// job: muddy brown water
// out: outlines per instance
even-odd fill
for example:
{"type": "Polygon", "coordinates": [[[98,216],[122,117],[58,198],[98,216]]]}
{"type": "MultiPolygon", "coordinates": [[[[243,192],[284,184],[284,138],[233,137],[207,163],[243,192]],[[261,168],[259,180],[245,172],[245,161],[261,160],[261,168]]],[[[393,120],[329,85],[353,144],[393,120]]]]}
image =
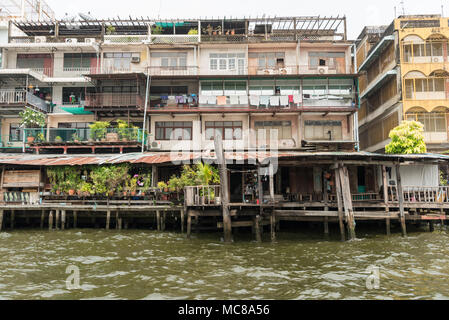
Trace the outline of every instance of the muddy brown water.
{"type": "Polygon", "coordinates": [[[31,230],[4,231],[0,233],[0,299],[449,299],[449,232],[439,229],[432,233],[420,230],[410,233],[407,238],[402,238],[398,232],[389,237],[375,233],[359,233],[356,241],[341,243],[338,238],[324,239],[319,233],[287,232],[279,233],[277,243],[271,243],[265,233],[262,245],[251,240],[249,235],[240,235],[234,244],[224,245],[216,234],[194,234],[192,239],[188,240],[180,233],[162,233],[140,230],[112,231],[81,229],[54,232],[31,230]],[[67,288],[66,280],[70,275],[65,272],[69,266],[79,268],[80,288],[71,290],[67,288]],[[379,269],[379,288],[367,288],[368,267],[379,269]]]}

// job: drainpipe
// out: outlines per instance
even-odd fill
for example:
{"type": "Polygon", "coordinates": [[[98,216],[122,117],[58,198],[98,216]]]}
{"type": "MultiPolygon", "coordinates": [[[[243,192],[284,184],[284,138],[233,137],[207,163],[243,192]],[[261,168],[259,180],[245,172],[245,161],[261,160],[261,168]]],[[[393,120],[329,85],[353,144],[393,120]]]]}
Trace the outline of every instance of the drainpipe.
{"type": "Polygon", "coordinates": [[[145,138],[147,113],[148,103],[149,98],[150,82],[151,80],[149,67],[147,70],[147,77],[146,96],[144,108],[144,119],[143,124],[142,143],[142,153],[144,153],[145,143],[145,138]]]}
{"type": "MultiPolygon", "coordinates": [[[[356,151],[360,151],[359,126],[358,119],[358,111],[354,114],[354,138],[356,142],[356,151]]],[[[357,55],[356,57],[357,51],[356,45],[355,43],[352,45],[354,57],[354,73],[358,75],[357,59],[357,55]]],[[[358,109],[360,108],[360,101],[359,92],[358,77],[357,79],[357,104],[356,104],[358,109]]]]}

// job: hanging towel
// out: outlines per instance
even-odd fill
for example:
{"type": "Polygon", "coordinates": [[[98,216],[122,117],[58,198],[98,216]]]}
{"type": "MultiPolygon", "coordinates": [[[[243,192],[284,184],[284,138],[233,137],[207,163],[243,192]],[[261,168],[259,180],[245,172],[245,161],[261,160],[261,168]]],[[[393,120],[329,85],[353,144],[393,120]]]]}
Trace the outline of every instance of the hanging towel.
{"type": "Polygon", "coordinates": [[[230,96],[230,101],[231,105],[238,105],[239,103],[239,96],[230,96]]]}
{"type": "Polygon", "coordinates": [[[242,95],[238,97],[240,98],[239,99],[240,105],[248,105],[248,96],[246,95],[242,95]]]}
{"type": "Polygon", "coordinates": [[[270,105],[273,106],[279,106],[280,101],[279,97],[280,98],[279,96],[271,96],[270,99],[270,105]]]}
{"type": "Polygon", "coordinates": [[[271,96],[260,96],[260,105],[267,106],[269,105],[270,97],[271,96]]]}
{"type": "Polygon", "coordinates": [[[225,96],[218,96],[217,99],[217,105],[226,105],[227,101],[227,97],[225,96]]]}
{"type": "Polygon", "coordinates": [[[217,97],[215,96],[209,96],[207,99],[207,104],[215,105],[217,102],[217,97]]]}
{"type": "Polygon", "coordinates": [[[260,97],[255,95],[251,95],[250,98],[250,102],[251,106],[259,106],[260,104],[260,97]]]}
{"type": "Polygon", "coordinates": [[[294,96],[293,95],[289,95],[288,98],[289,103],[294,103],[294,96]]]}
{"type": "Polygon", "coordinates": [[[281,96],[280,99],[280,105],[283,106],[288,106],[289,104],[289,97],[287,96],[281,96]]]}
{"type": "Polygon", "coordinates": [[[199,104],[207,104],[208,102],[208,97],[206,96],[200,95],[199,98],[199,104]]]}
{"type": "Polygon", "coordinates": [[[161,96],[161,100],[168,100],[168,96],[161,96]]]}
{"type": "Polygon", "coordinates": [[[302,101],[301,96],[299,94],[295,94],[293,97],[294,103],[296,104],[300,104],[302,101]]]}

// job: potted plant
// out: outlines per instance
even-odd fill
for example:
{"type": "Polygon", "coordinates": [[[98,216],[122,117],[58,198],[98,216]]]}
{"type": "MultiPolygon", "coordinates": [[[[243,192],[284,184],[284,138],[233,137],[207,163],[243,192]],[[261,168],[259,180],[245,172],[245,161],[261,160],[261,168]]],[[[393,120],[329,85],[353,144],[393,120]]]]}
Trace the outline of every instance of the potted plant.
{"type": "Polygon", "coordinates": [[[140,177],[136,174],[127,182],[127,186],[130,192],[131,196],[135,196],[137,192],[138,181],[138,177],[140,177]]]}
{"type": "MultiPolygon", "coordinates": [[[[21,126],[25,128],[26,129],[34,129],[46,127],[45,126],[46,119],[44,114],[39,112],[37,112],[31,109],[27,109],[24,111],[19,113],[19,115],[21,119],[21,126]]],[[[27,141],[29,144],[34,142],[35,140],[35,136],[27,134],[27,141]]]]}
{"type": "Polygon", "coordinates": [[[188,35],[198,35],[198,29],[193,28],[189,30],[188,35]]]}
{"type": "Polygon", "coordinates": [[[116,32],[116,28],[113,26],[109,25],[108,27],[107,25],[106,32],[107,35],[111,35],[116,32]]]}
{"type": "Polygon", "coordinates": [[[166,183],[164,182],[158,182],[157,186],[161,193],[162,192],[168,192],[168,187],[166,183]]]}
{"type": "Polygon", "coordinates": [[[105,140],[107,131],[108,130],[106,129],[110,127],[110,123],[105,121],[98,121],[88,126],[91,128],[91,137],[96,141],[105,140]]]}
{"type": "Polygon", "coordinates": [[[76,143],[79,143],[80,139],[79,135],[76,133],[75,132],[72,136],[72,141],[76,143]]]}
{"type": "Polygon", "coordinates": [[[58,136],[55,138],[55,142],[60,143],[64,142],[63,141],[62,137],[58,136]]]}

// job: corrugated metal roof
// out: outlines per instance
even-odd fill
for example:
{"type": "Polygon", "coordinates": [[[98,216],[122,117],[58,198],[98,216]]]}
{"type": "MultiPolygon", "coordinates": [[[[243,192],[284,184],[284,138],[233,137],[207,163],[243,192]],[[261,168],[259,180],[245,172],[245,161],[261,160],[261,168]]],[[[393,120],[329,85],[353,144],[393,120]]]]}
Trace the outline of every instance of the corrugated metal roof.
{"type": "MultiPolygon", "coordinates": [[[[0,154],[0,164],[32,166],[66,166],[89,165],[116,164],[122,163],[141,164],[164,164],[169,163],[180,164],[188,161],[216,159],[215,152],[168,152],[146,153],[136,153],[117,155],[40,155],[18,154],[0,154]]],[[[366,152],[289,152],[281,151],[277,152],[263,151],[248,151],[244,152],[225,152],[226,160],[243,161],[249,160],[263,162],[270,158],[277,158],[281,159],[294,158],[330,158],[334,157],[340,159],[365,159],[369,158],[373,160],[388,161],[417,161],[421,160],[436,161],[449,161],[449,156],[438,154],[400,155],[377,154],[366,152]]]]}

